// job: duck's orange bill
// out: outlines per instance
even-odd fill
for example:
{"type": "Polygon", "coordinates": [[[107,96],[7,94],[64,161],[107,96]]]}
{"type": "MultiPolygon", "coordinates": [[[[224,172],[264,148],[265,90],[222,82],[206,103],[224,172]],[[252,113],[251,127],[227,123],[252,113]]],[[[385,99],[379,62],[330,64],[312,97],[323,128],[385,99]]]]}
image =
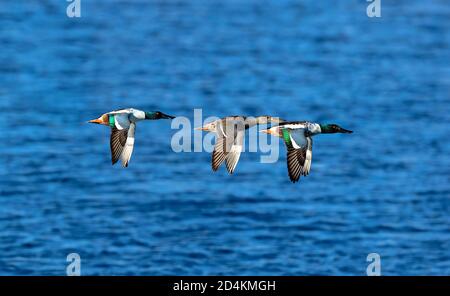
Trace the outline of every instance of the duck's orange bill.
{"type": "Polygon", "coordinates": [[[201,130],[205,131],[209,130],[205,127],[198,127],[193,129],[197,130],[201,130]]]}
{"type": "Polygon", "coordinates": [[[91,123],[102,124],[104,123],[102,119],[100,117],[99,119],[90,120],[87,122],[91,123]]]}

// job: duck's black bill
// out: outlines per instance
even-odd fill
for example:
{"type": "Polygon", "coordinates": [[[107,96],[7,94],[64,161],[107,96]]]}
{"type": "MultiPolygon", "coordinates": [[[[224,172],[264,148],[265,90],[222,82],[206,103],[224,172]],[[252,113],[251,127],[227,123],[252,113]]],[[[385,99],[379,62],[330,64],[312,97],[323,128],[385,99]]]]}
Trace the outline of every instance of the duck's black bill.
{"type": "Polygon", "coordinates": [[[342,128],[340,128],[339,132],[342,133],[353,133],[353,131],[342,128]]]}
{"type": "Polygon", "coordinates": [[[176,117],[174,116],[169,115],[162,113],[161,113],[161,118],[164,119],[173,119],[176,117]]]}

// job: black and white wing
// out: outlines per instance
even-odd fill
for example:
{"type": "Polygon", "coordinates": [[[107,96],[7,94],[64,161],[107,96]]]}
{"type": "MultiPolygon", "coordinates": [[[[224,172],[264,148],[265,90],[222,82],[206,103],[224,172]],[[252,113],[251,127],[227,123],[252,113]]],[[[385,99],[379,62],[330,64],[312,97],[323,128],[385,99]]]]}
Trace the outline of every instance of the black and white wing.
{"type": "Polygon", "coordinates": [[[115,127],[111,129],[110,145],[111,151],[112,162],[113,166],[119,159],[121,159],[123,167],[127,167],[133,151],[135,138],[135,130],[136,126],[135,123],[130,123],[127,129],[119,129],[115,127]]]}
{"type": "Polygon", "coordinates": [[[298,181],[301,175],[305,176],[309,174],[311,166],[312,158],[312,138],[309,136],[305,136],[304,129],[300,129],[296,130],[289,130],[289,140],[285,142],[287,146],[287,164],[290,180],[294,183],[298,181]]]}

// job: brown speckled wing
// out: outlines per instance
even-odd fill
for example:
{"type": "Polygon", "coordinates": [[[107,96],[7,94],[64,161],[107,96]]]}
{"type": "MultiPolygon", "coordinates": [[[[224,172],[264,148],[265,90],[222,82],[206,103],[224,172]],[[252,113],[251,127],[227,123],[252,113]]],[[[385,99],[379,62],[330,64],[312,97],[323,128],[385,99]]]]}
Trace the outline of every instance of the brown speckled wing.
{"type": "Polygon", "coordinates": [[[224,161],[226,156],[225,146],[225,137],[224,137],[217,135],[216,139],[216,143],[212,155],[212,167],[213,171],[217,171],[219,167],[223,162],[224,161]]]}
{"type": "Polygon", "coordinates": [[[113,165],[118,161],[123,151],[123,149],[126,143],[128,134],[128,130],[126,129],[120,130],[116,128],[112,128],[111,130],[110,143],[112,162],[113,165]]]}
{"type": "Polygon", "coordinates": [[[237,132],[234,125],[229,125],[226,129],[226,123],[223,121],[218,124],[218,127],[216,133],[216,142],[212,156],[212,167],[213,171],[217,171],[220,166],[225,160],[230,152],[236,137],[237,132]]]}

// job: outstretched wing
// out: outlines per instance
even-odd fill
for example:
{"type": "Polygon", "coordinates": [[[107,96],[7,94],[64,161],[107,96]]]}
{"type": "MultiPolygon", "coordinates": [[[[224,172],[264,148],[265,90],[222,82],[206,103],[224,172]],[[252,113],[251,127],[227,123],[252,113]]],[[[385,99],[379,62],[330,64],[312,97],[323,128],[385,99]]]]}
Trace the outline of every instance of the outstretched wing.
{"type": "Polygon", "coordinates": [[[126,143],[128,135],[128,129],[124,129],[120,130],[115,127],[114,126],[111,130],[110,143],[112,162],[113,165],[118,161],[123,151],[123,149],[126,143]]]}
{"type": "Polygon", "coordinates": [[[131,123],[128,129],[118,129],[114,126],[111,130],[110,144],[112,161],[113,166],[120,158],[122,161],[122,165],[127,168],[134,146],[135,124],[131,123]]]}
{"type": "Polygon", "coordinates": [[[311,167],[312,159],[312,137],[306,137],[308,142],[306,153],[305,162],[303,168],[304,176],[305,176],[309,175],[311,167]]]}
{"type": "Polygon", "coordinates": [[[287,164],[290,180],[294,183],[298,181],[301,175],[305,176],[309,174],[311,166],[312,156],[312,138],[308,136],[305,136],[303,128],[298,130],[290,130],[288,139],[285,138],[285,142],[287,146],[287,164]]]}
{"type": "Polygon", "coordinates": [[[136,125],[135,123],[131,123],[128,130],[128,135],[123,151],[121,155],[121,159],[123,167],[128,167],[129,162],[133,151],[135,139],[135,131],[136,125]]]}
{"type": "Polygon", "coordinates": [[[216,141],[213,153],[212,154],[212,167],[213,171],[217,171],[220,166],[223,162],[229,153],[234,142],[234,135],[231,134],[227,135],[224,129],[222,122],[217,124],[216,137],[216,141]]]}
{"type": "Polygon", "coordinates": [[[233,174],[239,160],[241,153],[243,149],[243,142],[245,134],[245,130],[238,130],[236,134],[236,136],[229,152],[226,158],[226,165],[227,169],[230,174],[233,174]]]}

